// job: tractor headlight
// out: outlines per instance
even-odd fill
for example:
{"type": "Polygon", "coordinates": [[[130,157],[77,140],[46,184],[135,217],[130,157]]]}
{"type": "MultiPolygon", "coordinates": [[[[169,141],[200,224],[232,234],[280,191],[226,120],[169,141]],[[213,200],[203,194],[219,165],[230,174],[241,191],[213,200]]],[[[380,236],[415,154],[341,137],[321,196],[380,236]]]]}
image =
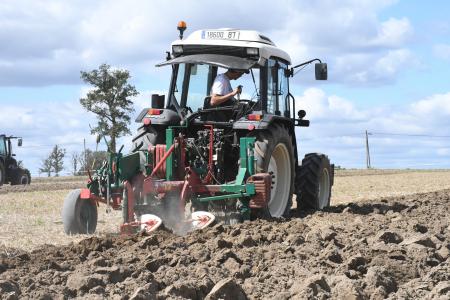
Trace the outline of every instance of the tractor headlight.
{"type": "Polygon", "coordinates": [[[183,46],[181,45],[173,45],[172,47],[172,51],[174,55],[179,55],[183,53],[183,46]]]}
{"type": "Polygon", "coordinates": [[[258,56],[259,54],[259,49],[257,48],[246,48],[246,52],[248,56],[258,56]]]}

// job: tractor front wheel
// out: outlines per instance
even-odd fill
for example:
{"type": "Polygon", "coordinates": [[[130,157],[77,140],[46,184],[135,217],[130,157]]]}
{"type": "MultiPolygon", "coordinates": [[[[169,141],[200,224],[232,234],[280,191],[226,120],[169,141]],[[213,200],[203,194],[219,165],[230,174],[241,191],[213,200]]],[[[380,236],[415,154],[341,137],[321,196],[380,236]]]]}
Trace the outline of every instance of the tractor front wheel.
{"type": "Polygon", "coordinates": [[[98,214],[97,207],[95,203],[88,199],[80,199],[81,189],[77,189],[70,192],[66,197],[64,201],[62,212],[62,217],[64,228],[65,234],[93,234],[96,230],[98,214]]]}
{"type": "Polygon", "coordinates": [[[319,153],[310,153],[304,156],[297,180],[297,185],[299,189],[297,197],[297,208],[300,209],[302,208],[320,210],[330,205],[331,187],[333,183],[333,169],[327,156],[319,153]]]}
{"type": "Polygon", "coordinates": [[[3,163],[0,160],[0,186],[2,186],[5,181],[5,171],[3,163]]]}
{"type": "Polygon", "coordinates": [[[269,129],[257,133],[257,138],[255,144],[254,153],[256,161],[256,173],[269,173],[272,177],[271,194],[267,209],[270,216],[275,218],[288,217],[292,204],[292,198],[294,183],[294,154],[291,135],[286,127],[280,124],[274,124],[269,129]]]}

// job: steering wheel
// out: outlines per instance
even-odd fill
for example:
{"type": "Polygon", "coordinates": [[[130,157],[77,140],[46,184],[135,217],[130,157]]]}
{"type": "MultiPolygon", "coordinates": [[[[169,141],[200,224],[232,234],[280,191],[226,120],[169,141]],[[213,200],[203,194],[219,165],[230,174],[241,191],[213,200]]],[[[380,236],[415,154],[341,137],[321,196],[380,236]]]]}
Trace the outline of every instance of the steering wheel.
{"type": "Polygon", "coordinates": [[[237,101],[240,102],[250,103],[254,102],[254,101],[247,99],[241,99],[237,101]]]}

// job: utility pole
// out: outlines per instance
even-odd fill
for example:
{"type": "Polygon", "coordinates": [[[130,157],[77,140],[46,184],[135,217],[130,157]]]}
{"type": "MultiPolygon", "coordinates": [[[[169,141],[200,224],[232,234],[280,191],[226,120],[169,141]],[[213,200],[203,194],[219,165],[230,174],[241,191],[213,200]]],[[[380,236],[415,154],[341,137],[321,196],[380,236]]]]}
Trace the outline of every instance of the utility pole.
{"type": "Polygon", "coordinates": [[[366,163],[367,169],[370,169],[371,167],[370,156],[369,143],[368,139],[368,135],[370,135],[366,129],[365,133],[366,139],[366,163]]]}
{"type": "Polygon", "coordinates": [[[87,173],[87,162],[88,164],[87,159],[86,145],[86,141],[84,137],[83,141],[84,147],[84,159],[85,165],[84,163],[85,167],[84,165],[85,170],[84,170],[85,172],[85,176],[87,173]]]}

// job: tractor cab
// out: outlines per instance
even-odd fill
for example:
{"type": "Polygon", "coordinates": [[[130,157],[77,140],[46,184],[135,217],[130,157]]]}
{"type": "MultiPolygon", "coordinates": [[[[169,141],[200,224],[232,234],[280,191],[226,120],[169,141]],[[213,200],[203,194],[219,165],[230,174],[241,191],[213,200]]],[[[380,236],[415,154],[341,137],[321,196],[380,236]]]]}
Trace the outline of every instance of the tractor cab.
{"type": "Polygon", "coordinates": [[[12,144],[12,140],[17,139],[17,144],[20,148],[22,145],[22,138],[11,136],[7,136],[3,134],[0,137],[0,185],[9,182],[14,185],[19,184],[29,184],[31,179],[30,174],[28,170],[22,168],[14,157],[16,156],[13,152],[12,144]]]}
{"type": "Polygon", "coordinates": [[[4,135],[0,135],[0,156],[5,165],[6,166],[10,168],[12,167],[16,168],[17,166],[17,161],[14,159],[15,155],[12,150],[12,144],[11,140],[14,139],[18,139],[18,146],[20,147],[22,144],[22,140],[21,138],[13,137],[7,137],[4,135]]]}
{"type": "MultiPolygon", "coordinates": [[[[293,68],[290,68],[291,58],[287,53],[279,48],[267,37],[256,31],[231,29],[219,29],[215,30],[199,30],[194,32],[187,37],[173,42],[166,61],[157,65],[159,67],[172,65],[172,76],[165,108],[175,111],[179,118],[174,117],[172,112],[161,112],[162,116],[154,117],[147,115],[154,124],[163,124],[170,120],[175,123],[187,118],[197,120],[193,123],[206,123],[221,127],[231,127],[235,129],[246,129],[250,125],[257,129],[266,127],[275,119],[281,119],[287,122],[295,122],[296,118],[295,104],[289,90],[289,77],[293,76],[293,68]],[[217,75],[225,73],[229,69],[239,70],[245,73],[239,80],[230,82],[234,89],[239,85],[243,86],[243,92],[235,97],[233,107],[225,106],[214,107],[210,105],[211,88],[217,75]],[[167,113],[173,117],[168,118],[167,113]]],[[[326,79],[326,65],[319,62],[316,66],[316,79],[326,79]]],[[[145,114],[136,120],[141,121],[145,114]]]]}

